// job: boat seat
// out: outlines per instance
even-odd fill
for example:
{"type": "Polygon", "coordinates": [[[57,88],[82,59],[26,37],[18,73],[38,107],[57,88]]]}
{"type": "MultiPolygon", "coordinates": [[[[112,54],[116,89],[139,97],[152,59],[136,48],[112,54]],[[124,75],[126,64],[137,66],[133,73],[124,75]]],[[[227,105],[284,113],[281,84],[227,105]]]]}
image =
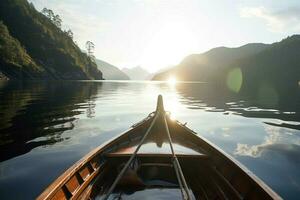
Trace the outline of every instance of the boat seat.
{"type": "MultiPolygon", "coordinates": [[[[129,146],[131,147],[127,147],[118,149],[115,151],[107,153],[104,155],[108,158],[117,157],[129,157],[133,154],[135,150],[135,146],[129,146]]],[[[175,150],[175,153],[178,158],[192,158],[203,159],[208,158],[208,155],[204,153],[199,152],[194,150],[185,151],[175,150]]],[[[158,150],[154,148],[147,151],[140,151],[137,153],[137,157],[172,157],[172,155],[170,151],[156,151],[158,150]]]]}
{"type": "MultiPolygon", "coordinates": [[[[179,158],[189,158],[202,159],[206,159],[209,157],[205,154],[200,153],[194,154],[187,154],[179,153],[175,155],[179,158]]],[[[150,153],[137,153],[137,157],[170,157],[171,159],[172,155],[171,153],[152,153],[148,152],[150,153]]],[[[112,153],[107,153],[106,152],[105,157],[109,158],[120,157],[129,157],[133,154],[130,153],[116,152],[110,152],[112,153]]]]}

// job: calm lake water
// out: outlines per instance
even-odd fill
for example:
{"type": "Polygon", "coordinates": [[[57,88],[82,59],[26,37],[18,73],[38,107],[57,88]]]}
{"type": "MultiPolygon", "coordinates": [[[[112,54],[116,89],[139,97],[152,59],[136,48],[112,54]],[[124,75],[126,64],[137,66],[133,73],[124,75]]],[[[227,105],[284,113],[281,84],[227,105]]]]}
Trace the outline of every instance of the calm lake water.
{"type": "Polygon", "coordinates": [[[274,98],[236,95],[212,86],[206,83],[178,83],[172,86],[166,83],[150,82],[73,82],[0,82],[0,199],[33,199],[65,170],[89,151],[123,131],[146,116],[155,109],[158,94],[163,94],[166,110],[170,110],[173,116],[204,137],[214,143],[241,162],[283,197],[287,199],[297,199],[300,194],[300,100],[299,91],[292,91],[290,96],[274,98]]]}

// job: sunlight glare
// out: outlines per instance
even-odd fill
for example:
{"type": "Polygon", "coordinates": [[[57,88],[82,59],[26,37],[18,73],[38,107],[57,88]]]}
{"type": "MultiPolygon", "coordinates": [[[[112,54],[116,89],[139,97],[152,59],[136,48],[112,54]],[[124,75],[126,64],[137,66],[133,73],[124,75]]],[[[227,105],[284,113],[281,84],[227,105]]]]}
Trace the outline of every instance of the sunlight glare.
{"type": "Polygon", "coordinates": [[[195,36],[189,25],[189,22],[179,19],[175,21],[177,22],[171,21],[167,21],[161,24],[159,29],[155,33],[151,39],[146,46],[141,59],[141,64],[144,66],[148,66],[152,68],[157,68],[157,69],[171,65],[174,65],[180,62],[183,58],[185,56],[192,52],[195,48],[196,50],[195,42],[198,36],[195,36]]]}
{"type": "Polygon", "coordinates": [[[175,121],[176,120],[176,116],[175,118],[174,114],[171,113],[170,116],[171,121],[175,121]]]}
{"type": "Polygon", "coordinates": [[[175,77],[174,76],[170,76],[167,82],[168,82],[169,85],[175,85],[177,81],[175,77]]]}
{"type": "Polygon", "coordinates": [[[165,98],[165,110],[169,112],[169,116],[172,121],[178,120],[177,119],[177,117],[180,111],[179,109],[180,107],[180,103],[178,101],[178,97],[176,96],[169,96],[165,98]]]}

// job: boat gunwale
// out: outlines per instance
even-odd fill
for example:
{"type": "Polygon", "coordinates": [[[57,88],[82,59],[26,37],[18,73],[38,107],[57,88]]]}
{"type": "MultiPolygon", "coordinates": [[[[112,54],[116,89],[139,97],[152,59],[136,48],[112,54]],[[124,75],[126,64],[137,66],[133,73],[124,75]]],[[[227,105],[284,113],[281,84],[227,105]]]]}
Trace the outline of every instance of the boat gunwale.
{"type": "Polygon", "coordinates": [[[128,129],[115,136],[92,150],[83,157],[80,159],[65,171],[45,188],[42,192],[36,199],[39,200],[51,199],[62,186],[66,184],[76,173],[79,170],[87,163],[89,162],[100,153],[104,152],[105,149],[110,146],[115,142],[116,142],[124,137],[132,131],[141,127],[148,121],[149,121],[154,118],[153,112],[146,117],[142,120],[133,125],[128,129]]]}
{"type": "Polygon", "coordinates": [[[195,139],[199,139],[206,143],[216,152],[213,153],[216,153],[222,157],[223,157],[223,159],[230,161],[234,165],[243,173],[247,176],[248,176],[249,180],[251,180],[267,193],[268,195],[274,199],[278,199],[280,200],[284,199],[280,196],[262,180],[258,177],[245,166],[237,160],[214,144],[210,142],[210,141],[199,135],[199,133],[197,133],[183,124],[177,120],[175,120],[176,124],[185,129],[191,136],[195,137],[195,139]]]}

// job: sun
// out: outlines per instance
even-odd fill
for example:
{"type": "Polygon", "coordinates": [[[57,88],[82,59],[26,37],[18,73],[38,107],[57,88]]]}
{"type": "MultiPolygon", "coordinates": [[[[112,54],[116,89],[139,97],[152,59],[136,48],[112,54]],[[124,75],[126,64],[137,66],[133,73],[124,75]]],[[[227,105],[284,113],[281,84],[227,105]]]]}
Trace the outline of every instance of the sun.
{"type": "Polygon", "coordinates": [[[169,85],[175,85],[177,81],[176,78],[177,77],[172,76],[171,75],[167,81],[169,85]]]}
{"type": "Polygon", "coordinates": [[[198,36],[193,35],[193,32],[188,24],[190,24],[186,21],[179,20],[177,21],[167,21],[163,23],[156,29],[154,33],[145,45],[140,61],[142,65],[151,67],[153,69],[159,69],[166,66],[175,65],[179,63],[185,56],[192,52],[192,50],[196,48],[195,46],[198,36]]]}

